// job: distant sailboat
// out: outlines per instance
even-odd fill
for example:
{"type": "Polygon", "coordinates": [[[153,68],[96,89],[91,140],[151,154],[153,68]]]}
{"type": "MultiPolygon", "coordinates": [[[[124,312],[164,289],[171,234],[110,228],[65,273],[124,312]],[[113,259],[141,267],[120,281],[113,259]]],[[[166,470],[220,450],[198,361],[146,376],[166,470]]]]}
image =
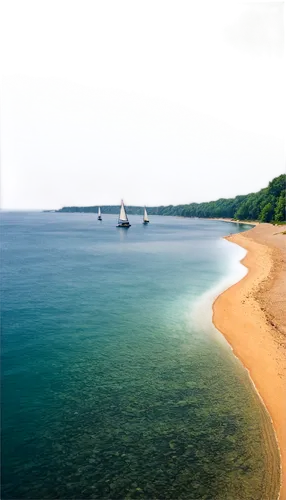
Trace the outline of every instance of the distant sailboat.
{"type": "Polygon", "coordinates": [[[125,207],[122,199],[121,201],[121,207],[119,216],[118,221],[117,227],[129,228],[131,225],[128,220],[128,219],[125,207]]]}
{"type": "Polygon", "coordinates": [[[98,211],[98,220],[101,221],[102,219],[101,214],[101,210],[99,206],[98,211]]]}
{"type": "Polygon", "coordinates": [[[143,220],[143,224],[146,225],[149,223],[149,220],[146,208],[146,205],[144,208],[143,220]]]}

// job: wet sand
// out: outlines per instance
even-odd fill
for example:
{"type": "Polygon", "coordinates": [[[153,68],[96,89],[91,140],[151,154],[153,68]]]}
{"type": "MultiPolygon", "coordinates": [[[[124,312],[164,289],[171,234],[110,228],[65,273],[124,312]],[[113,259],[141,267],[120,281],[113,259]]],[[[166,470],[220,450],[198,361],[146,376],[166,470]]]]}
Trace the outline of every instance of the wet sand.
{"type": "Polygon", "coordinates": [[[248,274],[238,283],[229,288],[216,299],[213,306],[213,321],[217,329],[221,331],[232,347],[235,354],[249,371],[251,378],[271,417],[278,441],[281,459],[281,481],[280,500],[286,500],[286,311],[286,236],[281,233],[286,230],[286,226],[274,226],[270,224],[259,224],[248,231],[225,237],[230,241],[239,245],[248,251],[242,262],[248,269],[248,274]]]}

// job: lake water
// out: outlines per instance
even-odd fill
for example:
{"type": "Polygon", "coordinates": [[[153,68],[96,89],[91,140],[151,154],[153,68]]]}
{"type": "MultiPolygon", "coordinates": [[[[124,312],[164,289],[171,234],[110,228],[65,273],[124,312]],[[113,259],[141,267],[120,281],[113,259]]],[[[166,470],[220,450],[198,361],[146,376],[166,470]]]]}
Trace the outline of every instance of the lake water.
{"type": "Polygon", "coordinates": [[[140,216],[129,217],[132,227],[127,230],[115,228],[116,216],[104,216],[100,224],[95,214],[31,213],[2,213],[2,472],[2,499],[129,499],[133,498],[235,500],[274,499],[277,488],[278,466],[270,468],[274,437],[268,417],[244,369],[211,321],[211,301],[217,290],[239,279],[245,271],[239,261],[245,253],[242,249],[222,239],[223,235],[249,229],[242,225],[213,221],[153,216],[148,226],[142,226],[140,216]]]}

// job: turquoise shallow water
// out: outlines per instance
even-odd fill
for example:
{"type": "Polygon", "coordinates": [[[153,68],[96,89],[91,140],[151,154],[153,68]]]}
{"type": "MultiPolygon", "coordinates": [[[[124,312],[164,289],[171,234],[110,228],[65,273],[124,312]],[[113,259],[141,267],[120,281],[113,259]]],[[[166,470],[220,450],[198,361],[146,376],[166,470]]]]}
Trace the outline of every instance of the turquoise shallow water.
{"type": "Polygon", "coordinates": [[[2,497],[8,499],[142,498],[231,500],[267,498],[268,484],[273,481],[268,468],[269,454],[265,439],[265,429],[270,440],[274,439],[268,419],[246,373],[222,337],[211,324],[211,304],[203,298],[227,277],[241,275],[241,249],[221,239],[226,233],[248,229],[242,225],[167,217],[152,217],[150,226],[143,226],[139,217],[130,217],[132,226],[129,230],[115,229],[116,216],[104,216],[101,224],[94,214],[2,213],[2,497]]]}

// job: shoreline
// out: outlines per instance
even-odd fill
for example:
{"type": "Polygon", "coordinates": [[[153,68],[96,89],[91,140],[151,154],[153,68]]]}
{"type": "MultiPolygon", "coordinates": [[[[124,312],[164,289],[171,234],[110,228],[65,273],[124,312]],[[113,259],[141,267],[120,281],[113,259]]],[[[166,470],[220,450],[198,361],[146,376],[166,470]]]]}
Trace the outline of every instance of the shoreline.
{"type": "Polygon", "coordinates": [[[225,238],[245,249],[248,254],[240,261],[248,270],[247,274],[238,282],[220,294],[213,303],[213,322],[215,326],[224,336],[233,349],[234,355],[238,357],[249,373],[252,382],[270,417],[274,430],[280,455],[280,500],[286,500],[286,318],[284,317],[285,295],[286,247],[286,236],[282,234],[286,226],[277,227],[270,224],[259,224],[247,231],[228,236],[225,238]]]}
{"type": "Polygon", "coordinates": [[[204,220],[208,220],[224,222],[229,222],[238,224],[242,224],[254,226],[261,224],[259,221],[240,220],[235,220],[230,218],[203,218],[204,220]]]}

